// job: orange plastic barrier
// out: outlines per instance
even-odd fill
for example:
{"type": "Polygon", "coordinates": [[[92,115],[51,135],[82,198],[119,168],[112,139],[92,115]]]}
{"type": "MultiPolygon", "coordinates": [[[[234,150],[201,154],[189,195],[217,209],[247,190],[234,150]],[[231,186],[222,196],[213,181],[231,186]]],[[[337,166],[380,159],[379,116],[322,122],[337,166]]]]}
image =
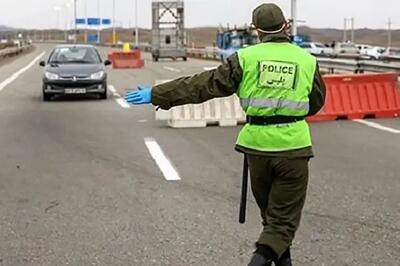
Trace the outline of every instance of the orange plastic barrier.
{"type": "Polygon", "coordinates": [[[394,73],[386,73],[384,74],[346,75],[339,75],[325,76],[324,79],[327,86],[327,96],[324,108],[315,116],[307,118],[308,121],[327,121],[343,119],[385,118],[400,117],[400,93],[398,87],[398,75],[394,73]]]}
{"type": "Polygon", "coordinates": [[[108,59],[112,62],[113,68],[119,69],[120,68],[140,68],[144,66],[144,61],[141,57],[141,51],[139,50],[134,50],[130,52],[114,51],[109,53],[108,55],[108,59]]]}

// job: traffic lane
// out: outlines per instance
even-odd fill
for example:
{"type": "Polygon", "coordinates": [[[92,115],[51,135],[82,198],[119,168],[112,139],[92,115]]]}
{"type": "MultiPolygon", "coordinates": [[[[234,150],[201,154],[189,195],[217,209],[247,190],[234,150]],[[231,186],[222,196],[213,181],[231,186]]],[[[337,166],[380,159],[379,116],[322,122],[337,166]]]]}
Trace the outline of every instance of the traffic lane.
{"type": "Polygon", "coordinates": [[[378,123],[380,125],[387,127],[392,128],[396,130],[400,130],[400,118],[389,118],[387,119],[370,119],[366,120],[374,123],[378,123]]]}
{"type": "Polygon", "coordinates": [[[36,48],[29,52],[30,53],[23,54],[12,59],[7,60],[3,61],[0,61],[0,83],[2,82],[11,76],[22,68],[26,66],[30,63],[40,54],[44,51],[45,51],[44,47],[36,47],[36,48]]]}
{"type": "MultiPolygon", "coordinates": [[[[112,124],[114,114],[104,109],[107,104],[115,113],[122,110],[111,102],[83,100],[43,103],[40,99],[40,68],[36,67],[10,85],[9,89],[0,95],[0,101],[3,108],[0,117],[2,128],[0,135],[1,162],[0,173],[2,185],[1,202],[2,221],[1,254],[4,265],[59,265],[68,262],[77,265],[85,264],[89,261],[97,262],[97,254],[103,253],[109,244],[122,245],[121,238],[113,241],[119,228],[133,220],[134,224],[147,224],[156,218],[146,219],[146,212],[141,210],[142,204],[135,205],[136,190],[135,186],[130,183],[132,176],[114,159],[112,149],[96,151],[97,146],[114,141],[118,126],[112,124]],[[133,214],[125,211],[130,208],[142,213],[143,221],[136,221],[129,216],[133,214]],[[122,200],[118,200],[124,187],[131,195],[122,200]],[[123,204],[128,203],[112,212],[114,200],[123,204]],[[117,224],[115,217],[122,217],[122,224],[117,224]],[[101,130],[113,129],[112,134],[101,130]]],[[[118,257],[119,248],[108,252],[105,265],[113,264],[110,258],[118,257]]],[[[141,231],[148,235],[151,242],[152,233],[132,226],[132,236],[141,231]]],[[[140,173],[140,169],[133,169],[132,172],[140,173]]],[[[127,245],[125,250],[132,248],[127,245]]],[[[141,243],[131,243],[137,246],[141,243]]],[[[127,259],[125,265],[129,264],[127,259]]]]}
{"type": "Polygon", "coordinates": [[[400,234],[399,211],[400,207],[398,193],[400,186],[398,179],[400,169],[395,159],[399,155],[400,147],[398,141],[399,135],[382,131],[349,121],[341,121],[328,123],[314,123],[313,128],[316,158],[312,160],[310,186],[302,228],[297,239],[298,252],[304,254],[306,261],[319,265],[342,256],[342,264],[361,265],[397,264],[396,258],[400,248],[400,234]],[[323,259],[315,255],[315,250],[321,251],[323,259]],[[309,238],[302,239],[303,235],[309,238]]]}
{"type": "Polygon", "coordinates": [[[97,101],[84,98],[72,99],[60,99],[49,103],[40,101],[40,94],[39,67],[35,67],[22,79],[16,80],[7,92],[0,96],[1,106],[6,106],[0,116],[1,123],[7,129],[0,132],[1,161],[0,174],[2,182],[0,197],[1,207],[1,252],[4,265],[57,265],[66,263],[77,265],[92,263],[103,265],[183,265],[204,262],[208,265],[220,265],[221,260],[236,265],[242,265],[249,255],[244,253],[251,249],[245,241],[244,246],[236,247],[239,237],[234,228],[225,228],[225,202],[218,199],[204,200],[203,195],[193,195],[192,191],[183,194],[181,188],[165,182],[145,149],[144,136],[151,135],[153,128],[149,132],[135,124],[135,115],[141,116],[141,106],[134,112],[127,112],[110,101],[97,101]],[[226,232],[227,237],[219,237],[220,232],[226,232]],[[206,227],[211,234],[203,234],[206,227]],[[210,229],[210,218],[215,223],[210,229]]]}
{"type": "Polygon", "coordinates": [[[151,121],[144,126],[151,128],[154,127],[158,130],[153,130],[151,137],[155,138],[168,156],[175,165],[182,178],[182,181],[197,187],[207,188],[209,191],[230,197],[235,196],[234,191],[239,192],[241,182],[241,168],[242,158],[240,154],[234,151],[234,145],[239,128],[225,128],[213,127],[197,129],[173,129],[168,127],[157,121],[151,121]],[[231,167],[234,165],[238,167],[231,167]]]}
{"type": "MultiPolygon", "coordinates": [[[[353,259],[359,265],[374,265],[379,262],[393,262],[398,253],[399,233],[399,207],[397,191],[399,191],[397,160],[390,160],[399,152],[398,145],[393,148],[392,141],[396,141],[396,136],[385,136],[382,132],[353,123],[343,121],[335,123],[318,123],[313,125],[316,158],[312,160],[310,187],[303,223],[294,250],[298,249],[298,262],[304,265],[323,265],[330,265],[332,256],[336,258],[335,262],[347,263],[353,259]],[[375,253],[378,244],[386,250],[371,258],[369,254],[375,253]],[[378,151],[374,154],[364,152],[365,150],[378,151]],[[368,132],[354,137],[359,131],[368,132]],[[370,142],[371,138],[382,143],[370,142]],[[344,255],[342,259],[338,259],[340,254],[344,255]],[[324,242],[324,247],[319,246],[324,242]],[[378,162],[375,158],[381,158],[378,162]]],[[[238,211],[232,206],[237,206],[239,199],[241,157],[234,154],[232,149],[238,128],[218,128],[174,130],[174,141],[168,135],[168,129],[161,128],[155,132],[160,143],[176,166],[182,178],[183,187],[194,185],[200,195],[206,191],[229,199],[231,210],[238,211]]],[[[248,224],[256,229],[259,215],[252,200],[248,224]]],[[[256,235],[255,229],[249,235],[256,235]]],[[[231,215],[231,222],[236,217],[231,215]]]]}
{"type": "MultiPolygon", "coordinates": [[[[45,122],[37,124],[37,135],[32,127],[20,129],[25,131],[29,130],[35,142],[29,138],[19,145],[3,146],[2,150],[12,150],[18,154],[8,154],[11,161],[5,160],[5,164],[12,166],[2,170],[2,176],[11,177],[4,180],[7,190],[1,193],[5,198],[1,201],[6,211],[2,213],[2,243],[6,246],[1,253],[10,255],[2,258],[7,265],[19,265],[25,260],[28,264],[45,265],[57,265],[67,262],[74,265],[93,263],[104,265],[187,265],[184,261],[190,259],[192,253],[199,257],[203,252],[197,243],[209,243],[209,237],[199,234],[205,230],[197,227],[209,221],[197,216],[207,211],[200,206],[189,205],[178,188],[168,189],[161,179],[155,167],[144,151],[139,151],[141,145],[131,145],[126,147],[127,152],[119,151],[117,155],[125,155],[127,159],[121,160],[106,150],[110,147],[99,147],[95,145],[104,137],[87,137],[79,128],[79,136],[71,134],[75,124],[67,123],[73,128],[65,132],[64,127],[58,129],[55,125],[49,126],[49,116],[45,122]],[[37,154],[47,154],[42,160],[37,154]],[[13,245],[19,252],[14,252],[13,245]],[[188,206],[182,206],[184,201],[188,206]]],[[[13,121],[27,126],[32,119],[23,120],[13,117],[13,121]]],[[[14,129],[2,138],[10,139],[10,135],[15,135],[14,129]]],[[[129,143],[142,143],[131,137],[129,143]]],[[[205,252],[212,252],[211,246],[205,246],[205,252]]],[[[103,135],[99,129],[94,127],[98,135],[103,135]]],[[[18,133],[16,139],[23,138],[18,133]]]]}
{"type": "Polygon", "coordinates": [[[320,184],[319,191],[314,197],[322,197],[317,207],[327,212],[333,207],[327,202],[332,202],[343,207],[338,210],[338,214],[347,217],[362,217],[373,224],[380,224],[384,226],[400,228],[400,213],[392,211],[400,207],[398,200],[398,193],[400,186],[398,179],[400,169],[396,159],[400,151],[399,135],[369,127],[349,121],[342,121],[329,123],[317,123],[313,125],[314,140],[316,157],[313,161],[314,172],[319,173],[314,180],[320,184]],[[323,186],[333,179],[337,182],[329,186],[323,186]],[[371,205],[371,202],[380,203],[371,205]]]}

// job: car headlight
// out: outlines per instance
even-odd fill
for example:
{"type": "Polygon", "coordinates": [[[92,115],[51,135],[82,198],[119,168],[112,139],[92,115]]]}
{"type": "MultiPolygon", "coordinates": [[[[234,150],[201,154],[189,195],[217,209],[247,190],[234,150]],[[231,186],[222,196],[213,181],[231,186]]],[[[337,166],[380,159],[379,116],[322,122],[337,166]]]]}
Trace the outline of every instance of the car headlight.
{"type": "Polygon", "coordinates": [[[45,77],[49,80],[57,80],[59,79],[59,75],[54,73],[49,72],[45,72],[45,77]]]}
{"type": "Polygon", "coordinates": [[[104,77],[105,73],[104,71],[100,71],[95,73],[94,72],[91,76],[91,79],[98,80],[100,80],[104,77]]]}

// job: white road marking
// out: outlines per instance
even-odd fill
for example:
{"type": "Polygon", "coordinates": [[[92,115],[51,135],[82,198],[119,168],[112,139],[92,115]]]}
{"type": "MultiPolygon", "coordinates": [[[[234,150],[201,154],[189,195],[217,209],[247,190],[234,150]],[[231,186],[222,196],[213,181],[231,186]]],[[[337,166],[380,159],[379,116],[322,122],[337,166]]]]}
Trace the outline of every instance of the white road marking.
{"type": "Polygon", "coordinates": [[[155,139],[151,138],[145,138],[145,143],[150,153],[150,154],[156,163],[163,174],[166,180],[171,181],[176,181],[181,180],[181,179],[175,168],[165,155],[161,148],[158,144],[155,139]]]}
{"type": "Polygon", "coordinates": [[[374,122],[359,119],[355,119],[354,122],[357,122],[373,128],[378,129],[384,131],[385,131],[396,134],[400,134],[400,130],[399,130],[392,128],[384,126],[374,122]]]}
{"type": "Polygon", "coordinates": [[[108,88],[111,92],[112,92],[113,96],[120,98],[121,96],[116,90],[114,86],[113,85],[109,85],[108,88]]]}
{"type": "Polygon", "coordinates": [[[203,69],[206,71],[213,70],[217,68],[219,66],[214,66],[212,67],[204,67],[203,69]]]}
{"type": "Polygon", "coordinates": [[[114,86],[113,85],[109,85],[108,87],[110,91],[114,94],[117,92],[114,86]]]}
{"type": "Polygon", "coordinates": [[[121,107],[125,109],[129,109],[130,107],[130,105],[122,98],[117,98],[119,99],[115,99],[115,100],[121,107]]]}
{"type": "Polygon", "coordinates": [[[4,90],[3,89],[14,81],[22,74],[32,67],[39,59],[45,55],[45,52],[43,52],[40,54],[35,58],[27,65],[16,72],[8,78],[2,82],[0,84],[0,91],[4,90]]]}
{"type": "Polygon", "coordinates": [[[141,123],[145,123],[149,120],[141,119],[143,120],[138,120],[137,122],[141,123]]]}
{"type": "Polygon", "coordinates": [[[166,66],[164,66],[164,69],[174,72],[180,73],[181,71],[181,70],[166,66]]]}
{"type": "Polygon", "coordinates": [[[121,96],[116,90],[114,86],[113,85],[109,85],[108,88],[112,93],[114,97],[118,98],[114,100],[121,106],[121,107],[125,109],[129,109],[130,107],[130,106],[121,96]]]}

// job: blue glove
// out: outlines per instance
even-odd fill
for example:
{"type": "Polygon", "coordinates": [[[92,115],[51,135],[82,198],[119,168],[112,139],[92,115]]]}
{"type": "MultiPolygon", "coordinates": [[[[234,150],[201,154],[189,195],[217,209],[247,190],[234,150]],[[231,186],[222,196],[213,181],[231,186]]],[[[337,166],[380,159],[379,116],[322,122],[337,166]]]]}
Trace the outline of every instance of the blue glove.
{"type": "Polygon", "coordinates": [[[126,102],[127,102],[130,104],[150,104],[152,100],[152,94],[151,92],[152,88],[147,86],[139,85],[137,91],[133,91],[126,94],[124,98],[126,102]]]}

